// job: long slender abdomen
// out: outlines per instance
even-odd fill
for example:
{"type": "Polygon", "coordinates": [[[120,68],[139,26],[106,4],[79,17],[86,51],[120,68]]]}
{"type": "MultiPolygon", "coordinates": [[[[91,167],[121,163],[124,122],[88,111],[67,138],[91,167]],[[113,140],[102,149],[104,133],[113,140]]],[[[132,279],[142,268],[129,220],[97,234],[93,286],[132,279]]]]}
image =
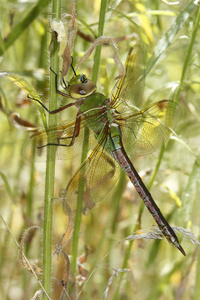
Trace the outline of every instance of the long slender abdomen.
{"type": "Polygon", "coordinates": [[[142,199],[158,225],[163,234],[170,243],[171,243],[180,250],[183,255],[187,255],[186,254],[184,250],[180,244],[176,235],[174,231],[170,226],[162,214],[160,210],[155,202],[152,197],[150,193],[144,184],[141,178],[132,164],[125,151],[121,143],[121,148],[118,149],[114,151],[112,151],[114,159],[116,160],[125,171],[127,174],[129,178],[135,187],[139,195],[142,199]]]}

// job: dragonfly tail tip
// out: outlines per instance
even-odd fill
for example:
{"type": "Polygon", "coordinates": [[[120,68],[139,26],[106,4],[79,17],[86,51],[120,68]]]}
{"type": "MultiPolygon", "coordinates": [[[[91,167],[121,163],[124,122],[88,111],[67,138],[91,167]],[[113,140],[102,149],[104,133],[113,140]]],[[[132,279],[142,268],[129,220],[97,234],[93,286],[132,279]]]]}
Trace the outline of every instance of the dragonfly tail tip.
{"type": "Polygon", "coordinates": [[[181,253],[185,256],[186,256],[186,254],[184,250],[180,244],[179,245],[178,247],[177,247],[181,253]]]}

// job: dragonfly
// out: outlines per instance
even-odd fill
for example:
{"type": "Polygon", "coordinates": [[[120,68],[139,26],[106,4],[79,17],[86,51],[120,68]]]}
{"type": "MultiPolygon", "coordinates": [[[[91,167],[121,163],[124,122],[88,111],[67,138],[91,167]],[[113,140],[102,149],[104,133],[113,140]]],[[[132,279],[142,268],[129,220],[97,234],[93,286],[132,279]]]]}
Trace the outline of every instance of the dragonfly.
{"type": "Polygon", "coordinates": [[[36,99],[48,112],[53,114],[73,106],[77,107],[77,114],[74,120],[64,122],[55,127],[39,131],[31,135],[27,142],[25,143],[23,151],[26,157],[30,158],[34,146],[38,157],[43,157],[48,147],[56,147],[56,156],[61,159],[65,157],[67,151],[72,145],[77,155],[82,149],[81,146],[84,138],[85,127],[89,128],[88,129],[89,148],[92,149],[88,156],[70,180],[66,188],[61,190],[60,196],[63,200],[64,212],[66,205],[70,205],[71,209],[76,211],[79,185],[80,180],[84,181],[83,195],[84,211],[91,208],[109,192],[119,177],[120,168],[124,170],[142,200],[153,217],[159,228],[169,243],[176,247],[185,256],[186,254],[180,243],[176,234],[165,218],[133,165],[132,158],[136,155],[145,155],[159,149],[170,136],[178,122],[180,110],[175,102],[168,100],[162,100],[152,104],[142,109],[145,75],[144,52],[140,46],[136,46],[131,48],[128,54],[125,65],[125,74],[115,85],[109,98],[101,93],[96,92],[96,85],[83,74],[75,75],[73,79],[66,86],[67,94],[58,89],[57,78],[57,74],[55,73],[56,92],[74,101],[54,111],[49,111],[40,100],[36,99]]]}

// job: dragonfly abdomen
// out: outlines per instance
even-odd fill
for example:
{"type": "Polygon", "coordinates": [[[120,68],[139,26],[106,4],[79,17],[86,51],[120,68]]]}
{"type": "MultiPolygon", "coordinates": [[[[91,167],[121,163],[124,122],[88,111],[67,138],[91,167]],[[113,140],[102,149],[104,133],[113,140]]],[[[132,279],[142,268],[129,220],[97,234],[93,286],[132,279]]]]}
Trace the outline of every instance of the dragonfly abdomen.
{"type": "Polygon", "coordinates": [[[112,152],[114,158],[120,165],[125,171],[133,184],[139,195],[142,199],[144,203],[152,215],[154,219],[158,225],[161,231],[168,241],[168,242],[172,243],[175,247],[179,249],[183,255],[186,255],[184,250],[180,244],[176,235],[174,231],[170,226],[162,214],[159,208],[153,199],[150,193],[146,187],[143,182],[127,155],[123,147],[122,143],[121,142],[121,147],[112,152]]]}

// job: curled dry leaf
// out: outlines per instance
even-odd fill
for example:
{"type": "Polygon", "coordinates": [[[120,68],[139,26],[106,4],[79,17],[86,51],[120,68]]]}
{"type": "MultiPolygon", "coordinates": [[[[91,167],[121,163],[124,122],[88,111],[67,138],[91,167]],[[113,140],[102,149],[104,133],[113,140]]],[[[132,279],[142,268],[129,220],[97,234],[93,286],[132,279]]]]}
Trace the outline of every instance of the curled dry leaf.
{"type": "Polygon", "coordinates": [[[37,132],[38,130],[38,128],[33,124],[28,121],[25,120],[21,118],[19,114],[17,113],[11,113],[10,116],[11,123],[18,129],[19,129],[31,132],[37,132]]]}
{"type": "Polygon", "coordinates": [[[33,132],[37,131],[37,129],[35,125],[21,118],[19,114],[18,113],[14,113],[11,111],[10,110],[7,112],[3,105],[2,101],[0,96],[0,109],[4,114],[9,115],[11,123],[17,128],[20,129],[27,131],[29,131],[33,132]]]}
{"type": "MultiPolygon", "coordinates": [[[[63,77],[67,74],[70,67],[72,61],[71,56],[74,46],[74,41],[76,36],[77,30],[77,22],[76,17],[77,19],[76,10],[76,5],[75,1],[73,1],[71,2],[70,11],[70,20],[68,24],[67,41],[67,43],[63,52],[62,55],[63,62],[62,67],[62,77],[63,77]]],[[[66,17],[64,16],[66,15],[62,15],[62,18],[66,17]]]]}
{"type": "Polygon", "coordinates": [[[70,275],[70,263],[69,256],[64,252],[66,251],[62,251],[63,256],[65,261],[65,269],[63,279],[63,286],[66,288],[68,288],[69,279],[70,275]]]}
{"type": "Polygon", "coordinates": [[[77,35],[84,39],[85,40],[89,42],[93,42],[92,43],[96,40],[95,39],[92,35],[86,34],[83,32],[79,30],[77,31],[77,35]]]}
{"type": "Polygon", "coordinates": [[[87,246],[85,244],[85,254],[80,257],[79,258],[79,263],[82,264],[86,262],[89,252],[89,250],[87,246]]]}
{"type": "Polygon", "coordinates": [[[37,229],[42,230],[42,228],[38,226],[32,226],[25,230],[25,231],[21,239],[19,251],[19,260],[23,268],[31,272],[32,272],[32,269],[36,274],[41,275],[42,275],[42,270],[37,266],[29,263],[25,257],[23,251],[25,241],[26,243],[27,236],[31,230],[33,230],[37,229]]]}
{"type": "Polygon", "coordinates": [[[98,38],[97,38],[91,46],[86,52],[81,59],[77,65],[75,69],[76,71],[80,65],[85,61],[88,59],[91,54],[95,49],[98,46],[102,44],[111,44],[113,47],[115,53],[114,56],[114,60],[117,66],[118,66],[119,72],[118,76],[114,79],[118,79],[123,77],[124,75],[125,77],[125,70],[124,66],[121,61],[119,57],[118,52],[117,45],[116,45],[111,37],[106,37],[102,36],[98,38]]]}
{"type": "Polygon", "coordinates": [[[66,251],[61,250],[61,254],[63,255],[65,262],[65,268],[63,278],[61,281],[56,279],[55,277],[54,279],[57,283],[58,285],[63,287],[62,293],[61,294],[60,299],[68,299],[68,294],[69,296],[68,292],[69,280],[71,280],[72,279],[70,273],[70,261],[68,255],[64,252],[66,251]]]}
{"type": "MultiPolygon", "coordinates": [[[[51,300],[49,296],[43,286],[34,269],[26,257],[22,250],[23,246],[19,245],[8,225],[2,216],[0,214],[0,217],[7,229],[14,241],[20,251],[20,255],[24,258],[23,259],[35,277],[37,281],[41,288],[41,289],[46,296],[47,299],[50,300],[51,300]]],[[[40,227],[37,228],[41,229],[40,227]]],[[[40,273],[39,275],[41,275],[40,273]]]]}
{"type": "Polygon", "coordinates": [[[54,279],[57,283],[59,285],[63,287],[63,290],[59,299],[61,300],[66,299],[73,299],[69,297],[69,280],[71,284],[71,287],[73,287],[72,291],[73,290],[74,290],[76,284],[75,277],[71,274],[70,269],[70,261],[68,256],[65,251],[62,250],[61,253],[63,255],[65,262],[65,268],[63,278],[61,281],[54,278],[54,279]]]}
{"type": "Polygon", "coordinates": [[[45,293],[41,290],[37,290],[39,291],[36,291],[34,295],[31,299],[32,300],[36,300],[41,298],[41,296],[45,293]]]}
{"type": "MultiPolygon", "coordinates": [[[[134,38],[137,42],[138,38],[138,37],[136,33],[132,33],[130,34],[129,34],[113,38],[112,39],[114,43],[117,43],[125,40],[132,39],[134,38]]],[[[92,35],[86,34],[83,32],[79,30],[77,30],[77,35],[81,37],[83,39],[89,42],[94,43],[95,41],[95,39],[92,35]]],[[[109,43],[104,43],[105,45],[109,45],[109,43]]]]}
{"type": "Polygon", "coordinates": [[[78,262],[79,276],[77,277],[77,281],[80,283],[86,280],[88,276],[88,270],[82,265],[87,261],[88,253],[89,255],[89,250],[87,246],[85,244],[85,254],[80,257],[79,256],[78,262]]]}
{"type": "Polygon", "coordinates": [[[62,77],[63,77],[67,74],[72,62],[71,53],[68,45],[66,45],[65,49],[62,55],[63,62],[62,67],[62,77]]]}
{"type": "MultiPolygon", "coordinates": [[[[0,71],[0,78],[1,78],[5,77],[9,79],[13,82],[22,90],[29,96],[29,99],[37,99],[41,101],[39,96],[33,86],[22,77],[19,75],[15,73],[9,72],[0,71]]],[[[44,112],[44,110],[41,106],[37,101],[34,101],[34,102],[40,113],[43,124],[46,129],[47,124],[46,123],[46,116],[44,112]]]]}

